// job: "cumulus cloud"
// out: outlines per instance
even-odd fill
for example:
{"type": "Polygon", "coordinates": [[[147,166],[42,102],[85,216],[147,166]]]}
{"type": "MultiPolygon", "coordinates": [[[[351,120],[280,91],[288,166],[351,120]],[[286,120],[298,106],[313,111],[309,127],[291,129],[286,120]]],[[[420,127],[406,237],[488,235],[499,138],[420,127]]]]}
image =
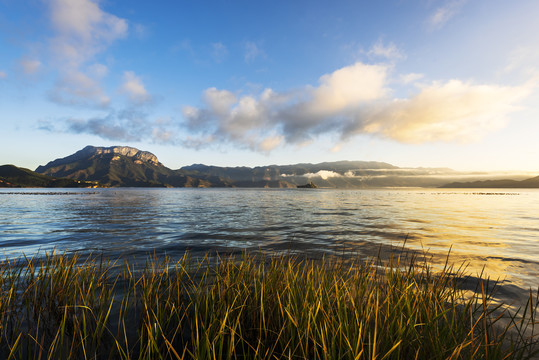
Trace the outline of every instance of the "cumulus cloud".
{"type": "Polygon", "coordinates": [[[40,60],[23,58],[19,60],[19,65],[22,70],[24,74],[29,75],[33,74],[37,72],[38,72],[42,65],[43,64],[39,61],[40,60]]]}
{"type": "Polygon", "coordinates": [[[270,89],[266,89],[258,96],[247,95],[239,96],[229,91],[212,88],[205,90],[203,97],[204,107],[198,108],[187,106],[182,109],[186,127],[193,131],[213,135],[214,140],[225,142],[229,141],[244,145],[254,150],[268,151],[285,142],[300,143],[311,139],[313,135],[331,130],[335,126],[339,125],[338,117],[351,111],[356,107],[384,96],[387,90],[385,84],[388,68],[381,65],[368,65],[357,63],[320,77],[318,87],[306,87],[299,91],[287,93],[277,93],[270,89]]]}
{"type": "MultiPolygon", "coordinates": [[[[192,131],[212,134],[211,139],[217,139],[224,142],[230,141],[245,145],[254,150],[266,152],[278,146],[282,140],[282,136],[266,135],[268,127],[264,125],[271,111],[271,105],[275,102],[271,90],[266,91],[258,98],[248,96],[238,97],[230,91],[211,88],[205,91],[203,98],[206,108],[184,107],[183,112],[187,127],[192,131]]],[[[192,138],[189,143],[197,143],[192,138]]]]}
{"type": "Polygon", "coordinates": [[[59,78],[50,98],[62,104],[87,105],[104,106],[108,101],[97,80],[105,76],[108,70],[103,64],[93,64],[86,68],[86,64],[94,59],[97,54],[103,51],[113,42],[126,36],[128,31],[128,25],[126,20],[117,17],[102,10],[99,6],[98,2],[89,0],[52,0],[49,4],[51,23],[55,31],[55,35],[50,41],[50,48],[59,74],[59,78]]]}
{"type": "MultiPolygon", "coordinates": [[[[359,134],[368,134],[407,143],[446,141],[470,141],[504,125],[508,114],[519,109],[518,104],[531,90],[534,84],[530,83],[519,86],[501,86],[452,80],[421,85],[415,84],[416,93],[408,98],[392,98],[390,73],[392,68],[388,65],[369,65],[358,62],[320,77],[318,86],[306,86],[298,90],[280,93],[267,88],[257,95],[244,95],[214,88],[208,89],[203,93],[203,107],[187,106],[183,108],[184,125],[193,133],[206,140],[198,142],[198,146],[202,146],[210,141],[214,143],[231,143],[254,150],[266,152],[285,144],[301,144],[311,141],[321,134],[336,134],[339,144],[359,134]]],[[[422,77],[418,74],[409,74],[402,79],[412,82],[422,77]]],[[[189,141],[195,144],[197,138],[192,136],[189,141]]]]}
{"type": "Polygon", "coordinates": [[[132,103],[138,105],[146,103],[151,101],[151,96],[147,91],[141,79],[137,76],[131,71],[125,71],[123,75],[123,83],[121,87],[121,91],[127,95],[132,103]]]}
{"type": "Polygon", "coordinates": [[[90,58],[114,41],[127,35],[128,27],[127,21],[117,17],[102,10],[96,2],[88,0],[52,0],[50,3],[51,19],[52,24],[56,31],[56,35],[52,42],[53,47],[57,56],[68,62],[71,66],[76,67],[90,58]]]}
{"type": "Polygon", "coordinates": [[[442,28],[448,21],[461,11],[461,9],[468,0],[449,0],[442,6],[436,9],[435,12],[431,14],[427,20],[427,24],[429,28],[433,30],[442,28]]]}
{"type": "Polygon", "coordinates": [[[348,138],[356,134],[369,133],[407,143],[416,143],[440,141],[469,141],[480,137],[486,133],[500,128],[505,125],[507,114],[518,109],[517,103],[530,93],[531,88],[526,85],[519,87],[506,87],[494,85],[478,85],[457,80],[451,80],[444,83],[436,83],[423,87],[418,94],[408,99],[394,99],[385,103],[366,107],[358,111],[348,125],[343,129],[342,138],[348,138]]]}
{"type": "Polygon", "coordinates": [[[384,65],[368,65],[358,62],[353,65],[342,68],[330,74],[323,75],[319,80],[320,84],[313,92],[313,98],[309,105],[315,113],[321,113],[332,114],[352,108],[364,103],[373,101],[386,95],[388,89],[385,86],[387,78],[388,67],[384,65]]]}

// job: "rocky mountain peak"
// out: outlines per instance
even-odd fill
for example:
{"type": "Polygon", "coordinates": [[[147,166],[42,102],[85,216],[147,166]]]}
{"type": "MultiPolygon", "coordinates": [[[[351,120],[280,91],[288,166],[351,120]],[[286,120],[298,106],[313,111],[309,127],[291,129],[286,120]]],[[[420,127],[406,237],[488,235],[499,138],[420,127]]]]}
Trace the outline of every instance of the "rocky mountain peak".
{"type": "Polygon", "coordinates": [[[136,164],[148,163],[154,165],[161,165],[155,155],[146,151],[141,151],[135,148],[126,146],[98,147],[86,146],[86,147],[69,156],[52,161],[44,166],[39,166],[35,171],[39,173],[43,173],[52,168],[91,158],[91,157],[107,155],[112,155],[112,160],[118,160],[121,155],[132,159],[136,164]]]}
{"type": "Polygon", "coordinates": [[[112,154],[120,155],[132,158],[136,161],[147,162],[156,165],[160,164],[157,158],[154,154],[146,151],[141,151],[135,148],[126,146],[100,147],[96,147],[88,146],[82,150],[86,150],[89,152],[93,152],[93,155],[97,155],[112,154]]]}

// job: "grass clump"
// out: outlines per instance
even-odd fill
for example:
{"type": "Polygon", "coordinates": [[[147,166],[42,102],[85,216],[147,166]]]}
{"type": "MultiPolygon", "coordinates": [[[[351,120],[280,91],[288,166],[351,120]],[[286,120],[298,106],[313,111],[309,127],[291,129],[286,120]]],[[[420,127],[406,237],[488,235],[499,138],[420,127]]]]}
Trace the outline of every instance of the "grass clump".
{"type": "Polygon", "coordinates": [[[150,258],[141,270],[128,263],[121,265],[92,258],[83,261],[76,256],[50,255],[40,259],[21,259],[2,263],[0,267],[0,358],[15,359],[412,359],[523,359],[538,356],[537,339],[533,331],[536,320],[538,299],[531,294],[526,306],[513,313],[501,305],[492,305],[492,293],[484,280],[478,280],[476,296],[470,296],[458,287],[464,274],[449,267],[435,273],[427,264],[412,260],[402,263],[398,260],[384,265],[346,265],[323,261],[309,261],[291,257],[259,258],[245,254],[240,258],[192,260],[186,255],[180,260],[150,258]]]}

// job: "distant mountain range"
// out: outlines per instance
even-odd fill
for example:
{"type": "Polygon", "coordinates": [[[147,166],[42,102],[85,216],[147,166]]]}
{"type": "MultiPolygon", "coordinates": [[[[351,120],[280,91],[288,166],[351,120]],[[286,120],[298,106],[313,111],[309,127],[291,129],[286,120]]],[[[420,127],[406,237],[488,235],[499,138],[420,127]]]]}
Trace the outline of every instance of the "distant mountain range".
{"type": "Polygon", "coordinates": [[[315,164],[275,165],[253,167],[223,167],[195,164],[175,170],[170,169],[160,163],[156,156],[148,152],[125,146],[103,147],[88,146],[69,156],[55,160],[37,168],[35,172],[10,165],[0,166],[0,187],[87,187],[91,186],[124,187],[252,187],[295,188],[299,185],[314,183],[317,187],[336,188],[402,187],[521,187],[526,188],[539,187],[539,177],[520,181],[496,179],[485,181],[485,174],[466,175],[471,182],[459,182],[464,174],[445,168],[400,168],[384,162],[349,161],[327,162],[315,164]]]}
{"type": "Polygon", "coordinates": [[[255,187],[294,188],[315,177],[318,186],[331,187],[364,187],[363,179],[359,179],[356,175],[378,174],[379,171],[398,171],[399,168],[389,164],[380,162],[344,161],[315,164],[303,164],[279,166],[275,165],[251,168],[247,167],[220,167],[195,164],[176,170],[169,169],[159,162],[156,156],[148,152],[125,146],[105,147],[89,146],[67,157],[54,160],[36,169],[37,173],[57,178],[65,178],[83,181],[94,181],[107,186],[156,187],[255,187]]]}
{"type": "Polygon", "coordinates": [[[506,179],[498,180],[472,181],[474,182],[455,182],[441,186],[444,188],[539,188],[539,176],[536,177],[519,181],[506,179]]]}

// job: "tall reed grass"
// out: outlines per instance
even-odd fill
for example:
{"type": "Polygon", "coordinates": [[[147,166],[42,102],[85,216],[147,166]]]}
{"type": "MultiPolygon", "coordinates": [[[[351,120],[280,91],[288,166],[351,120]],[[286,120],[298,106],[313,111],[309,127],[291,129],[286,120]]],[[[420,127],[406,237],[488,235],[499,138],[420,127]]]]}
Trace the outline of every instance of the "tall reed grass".
{"type": "Polygon", "coordinates": [[[537,341],[533,328],[537,322],[538,294],[530,294],[527,305],[514,312],[492,303],[492,286],[479,278],[475,295],[460,289],[459,283],[466,273],[448,266],[437,272],[424,263],[411,259],[405,262],[398,259],[383,265],[379,263],[347,265],[328,261],[312,261],[291,257],[258,258],[245,254],[240,258],[192,260],[187,255],[178,261],[150,257],[142,269],[128,263],[117,264],[96,257],[84,260],[76,256],[52,254],[38,259],[20,259],[3,262],[0,267],[0,358],[15,359],[446,359],[526,359],[538,356],[537,341]]]}

